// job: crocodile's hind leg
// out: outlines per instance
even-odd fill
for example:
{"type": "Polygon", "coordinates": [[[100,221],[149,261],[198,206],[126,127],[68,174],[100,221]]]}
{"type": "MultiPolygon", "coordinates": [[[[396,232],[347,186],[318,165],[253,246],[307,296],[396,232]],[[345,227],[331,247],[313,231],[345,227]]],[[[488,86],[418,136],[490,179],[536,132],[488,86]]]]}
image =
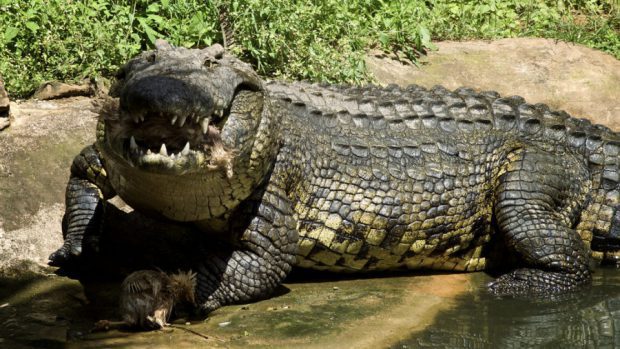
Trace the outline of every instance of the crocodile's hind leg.
{"type": "Polygon", "coordinates": [[[63,219],[63,230],[64,244],[49,256],[49,264],[55,266],[67,266],[82,254],[84,246],[88,245],[93,249],[97,248],[100,226],[100,221],[103,209],[103,198],[113,196],[113,191],[108,181],[97,150],[90,146],[83,149],[81,153],[74,158],[71,168],[71,175],[66,190],[66,210],[63,219]]]}
{"type": "Polygon", "coordinates": [[[579,163],[573,156],[566,154],[552,154],[538,149],[518,150],[514,155],[516,159],[505,166],[496,184],[495,213],[499,234],[504,234],[507,245],[516,252],[519,263],[517,269],[500,277],[489,285],[491,291],[498,294],[556,293],[571,289],[590,280],[590,275],[587,248],[577,232],[572,228],[579,212],[586,200],[587,191],[591,185],[583,164],[579,163]]]}

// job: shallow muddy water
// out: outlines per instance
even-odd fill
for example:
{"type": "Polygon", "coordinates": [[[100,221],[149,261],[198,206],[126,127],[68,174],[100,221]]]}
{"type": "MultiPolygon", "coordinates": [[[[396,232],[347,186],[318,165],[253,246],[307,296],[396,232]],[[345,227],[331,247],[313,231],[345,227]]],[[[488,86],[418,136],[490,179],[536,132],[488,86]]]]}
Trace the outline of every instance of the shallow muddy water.
{"type": "Polygon", "coordinates": [[[392,346],[394,348],[620,348],[620,269],[610,268],[596,269],[592,284],[572,294],[555,299],[538,300],[530,299],[501,299],[484,292],[483,285],[488,278],[482,274],[475,275],[474,284],[480,286],[470,292],[457,296],[451,309],[439,311],[431,326],[420,332],[416,333],[392,346]]]}
{"type": "Polygon", "coordinates": [[[484,273],[395,275],[384,277],[353,279],[335,275],[323,280],[302,275],[289,279],[272,298],[244,305],[231,305],[217,310],[205,318],[176,319],[174,327],[163,331],[137,332],[122,330],[94,333],[89,332],[96,320],[117,318],[118,282],[82,282],[54,275],[52,270],[19,277],[0,277],[0,348],[169,348],[172,344],[177,349],[202,347],[221,348],[517,348],[620,348],[620,270],[609,268],[595,270],[593,283],[576,292],[554,299],[497,298],[487,293],[484,285],[493,279],[484,273]]]}

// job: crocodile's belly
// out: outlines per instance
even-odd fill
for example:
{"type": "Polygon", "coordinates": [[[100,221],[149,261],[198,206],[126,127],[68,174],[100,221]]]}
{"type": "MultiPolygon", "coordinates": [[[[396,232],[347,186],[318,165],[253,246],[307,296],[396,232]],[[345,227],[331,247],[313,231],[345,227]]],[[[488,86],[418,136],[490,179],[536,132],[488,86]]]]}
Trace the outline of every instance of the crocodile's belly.
{"type": "Polygon", "coordinates": [[[378,167],[374,170],[349,164],[338,169],[333,168],[333,161],[323,161],[324,168],[313,172],[319,175],[312,178],[301,192],[295,209],[298,220],[299,242],[298,265],[307,268],[338,271],[362,271],[396,269],[429,269],[470,271],[483,270],[486,264],[482,251],[491,234],[492,205],[490,173],[484,174],[484,166],[463,163],[458,166],[453,162],[421,164],[405,168],[378,167]]]}

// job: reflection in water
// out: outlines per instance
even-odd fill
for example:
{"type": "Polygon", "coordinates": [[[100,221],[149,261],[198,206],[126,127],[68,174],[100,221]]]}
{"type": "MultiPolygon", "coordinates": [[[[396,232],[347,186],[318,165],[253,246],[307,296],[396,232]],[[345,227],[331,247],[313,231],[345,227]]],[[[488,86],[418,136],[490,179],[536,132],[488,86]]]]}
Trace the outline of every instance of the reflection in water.
{"type": "Polygon", "coordinates": [[[394,348],[555,348],[620,348],[620,270],[609,268],[596,270],[592,285],[558,299],[539,300],[525,299],[497,298],[485,292],[482,280],[479,289],[458,299],[455,307],[438,315],[434,323],[425,330],[397,344],[394,348]]]}

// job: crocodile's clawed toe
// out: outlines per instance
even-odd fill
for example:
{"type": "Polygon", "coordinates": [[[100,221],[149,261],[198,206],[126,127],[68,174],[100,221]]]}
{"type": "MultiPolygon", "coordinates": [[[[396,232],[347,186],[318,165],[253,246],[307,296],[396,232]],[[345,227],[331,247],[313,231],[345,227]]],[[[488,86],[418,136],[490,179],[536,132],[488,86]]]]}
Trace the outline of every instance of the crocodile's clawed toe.
{"type": "Polygon", "coordinates": [[[509,287],[507,283],[503,282],[500,280],[497,280],[490,282],[487,284],[487,288],[490,293],[494,295],[500,296],[505,294],[509,287]]]}
{"type": "Polygon", "coordinates": [[[79,247],[72,246],[66,243],[63,246],[51,254],[48,258],[48,265],[58,267],[64,267],[69,265],[73,263],[81,254],[81,248],[79,247]]]}
{"type": "Polygon", "coordinates": [[[69,256],[66,250],[62,248],[61,248],[51,254],[48,258],[48,265],[58,267],[64,266],[69,258],[69,256]]]}
{"type": "Polygon", "coordinates": [[[218,300],[211,299],[200,305],[196,310],[196,314],[201,316],[206,315],[219,308],[222,306],[221,302],[217,301],[218,300]]]}
{"type": "Polygon", "coordinates": [[[531,290],[529,290],[527,280],[521,279],[519,274],[513,272],[513,273],[504,274],[493,281],[488,283],[487,286],[489,292],[497,296],[506,296],[524,294],[531,290]]]}

